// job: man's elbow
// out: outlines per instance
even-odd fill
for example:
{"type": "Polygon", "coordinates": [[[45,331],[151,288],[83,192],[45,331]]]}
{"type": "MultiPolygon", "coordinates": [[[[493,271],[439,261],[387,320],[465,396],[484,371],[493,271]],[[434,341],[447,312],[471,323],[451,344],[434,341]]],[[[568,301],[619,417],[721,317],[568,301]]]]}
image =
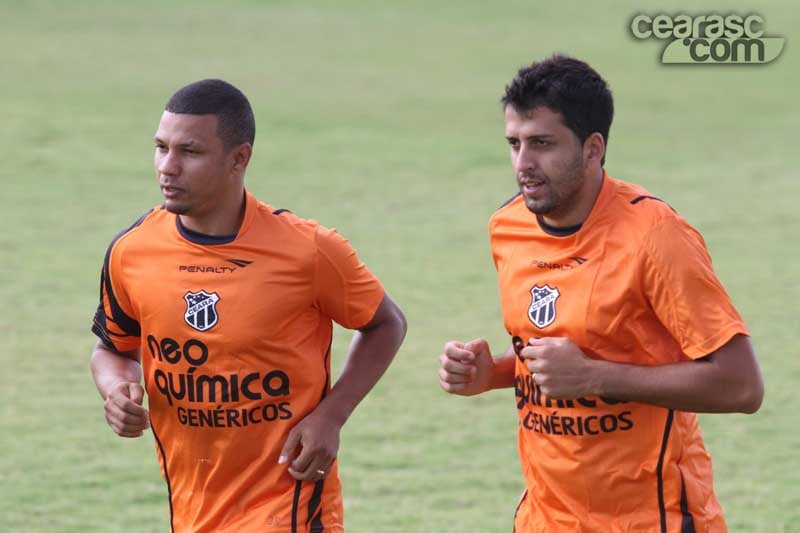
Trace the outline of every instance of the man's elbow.
{"type": "Polygon", "coordinates": [[[762,374],[749,338],[744,335],[736,335],[727,343],[708,359],[717,365],[720,370],[721,383],[722,387],[717,390],[717,398],[722,394],[723,401],[727,404],[726,411],[750,414],[757,412],[761,406],[765,390],[762,374]]]}
{"type": "Polygon", "coordinates": [[[401,309],[398,306],[396,309],[396,319],[398,330],[399,328],[401,342],[404,339],[407,333],[408,327],[407,319],[401,309]]]}
{"type": "Polygon", "coordinates": [[[759,375],[758,378],[754,380],[746,386],[741,388],[741,392],[737,406],[737,411],[746,414],[754,414],[759,410],[762,404],[764,395],[764,383],[759,375]]]}
{"type": "Polygon", "coordinates": [[[392,344],[394,344],[397,350],[402,344],[406,335],[408,327],[407,321],[404,314],[400,308],[394,305],[389,318],[387,321],[387,326],[391,332],[392,344]]]}
{"type": "Polygon", "coordinates": [[[393,355],[402,343],[407,332],[408,326],[405,316],[401,310],[387,295],[370,323],[358,330],[363,334],[373,336],[381,340],[382,344],[388,347],[394,346],[393,355]]]}
{"type": "Polygon", "coordinates": [[[387,317],[386,322],[394,333],[399,346],[405,338],[408,328],[407,320],[403,312],[399,306],[387,296],[386,298],[387,308],[387,317]]]}
{"type": "Polygon", "coordinates": [[[94,373],[99,362],[100,357],[102,357],[100,350],[103,347],[99,340],[92,349],[89,361],[90,370],[94,373]]]}

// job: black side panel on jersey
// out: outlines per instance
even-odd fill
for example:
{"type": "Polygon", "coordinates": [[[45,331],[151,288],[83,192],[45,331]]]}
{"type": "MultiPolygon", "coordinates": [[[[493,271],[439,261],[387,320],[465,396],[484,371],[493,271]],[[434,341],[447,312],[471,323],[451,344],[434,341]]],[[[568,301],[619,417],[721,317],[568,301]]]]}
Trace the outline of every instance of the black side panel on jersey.
{"type": "Polygon", "coordinates": [[[669,408],[667,415],[662,441],[662,444],[657,465],[657,488],[660,522],[660,533],[667,533],[666,512],[663,484],[663,465],[674,415],[674,411],[669,408]]]}
{"type": "Polygon", "coordinates": [[[295,484],[291,514],[291,533],[298,533],[297,525],[298,521],[299,500],[302,487],[302,480],[297,480],[295,484]]]}
{"type": "Polygon", "coordinates": [[[520,507],[522,506],[526,499],[528,494],[528,490],[526,489],[523,494],[519,502],[514,514],[514,525],[512,533],[516,533],[516,520],[520,507]]]}
{"type": "Polygon", "coordinates": [[[170,516],[170,531],[174,533],[174,511],[173,506],[172,489],[167,464],[167,457],[165,453],[164,448],[154,428],[151,423],[151,429],[160,454],[162,459],[164,476],[167,485],[170,516]]]}
{"type": "Polygon", "coordinates": [[[306,523],[309,527],[311,533],[324,533],[324,527],[322,523],[322,510],[320,507],[321,499],[324,486],[324,479],[316,482],[315,481],[314,490],[308,504],[308,513],[306,523]]]}
{"type": "Polygon", "coordinates": [[[139,337],[141,333],[140,324],[133,318],[127,315],[120,307],[114,293],[110,278],[110,270],[109,265],[111,252],[116,242],[123,236],[140,225],[143,221],[153,210],[153,208],[143,215],[132,225],[115,236],[107,249],[101,274],[100,287],[100,301],[94,317],[92,332],[100,338],[109,348],[116,349],[107,327],[107,322],[110,321],[117,325],[127,336],[139,337]],[[110,317],[106,315],[103,299],[104,291],[107,296],[112,313],[110,317]]]}
{"type": "MultiPolygon", "coordinates": [[[[324,528],[322,521],[322,510],[320,507],[321,499],[324,486],[324,479],[315,482],[313,492],[308,504],[306,524],[310,533],[324,533],[324,528]]],[[[299,533],[298,524],[299,502],[303,484],[302,480],[297,480],[295,484],[291,514],[291,533],[299,533]]],[[[303,527],[303,532],[307,529],[303,527]]]]}
{"type": "Polygon", "coordinates": [[[681,473],[681,494],[680,507],[682,515],[681,529],[681,533],[696,533],[693,517],[689,511],[684,479],[681,473]]]}
{"type": "Polygon", "coordinates": [[[320,401],[324,400],[330,387],[330,373],[329,369],[332,344],[332,335],[329,341],[329,345],[325,355],[324,362],[324,366],[326,374],[326,379],[325,383],[320,400],[320,401]]]}

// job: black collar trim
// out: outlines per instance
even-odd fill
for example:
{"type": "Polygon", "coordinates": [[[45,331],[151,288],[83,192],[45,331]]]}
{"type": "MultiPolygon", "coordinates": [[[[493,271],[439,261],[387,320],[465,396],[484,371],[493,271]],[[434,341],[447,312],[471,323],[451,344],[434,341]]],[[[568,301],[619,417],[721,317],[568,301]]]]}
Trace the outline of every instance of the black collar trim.
{"type": "Polygon", "coordinates": [[[176,215],[176,225],[179,232],[185,239],[193,243],[203,245],[220,245],[229,243],[235,240],[238,234],[219,236],[206,235],[187,228],[180,222],[180,217],[176,215]]]}
{"type": "Polygon", "coordinates": [[[536,214],[536,218],[539,225],[542,230],[549,235],[559,237],[564,237],[572,235],[578,232],[581,228],[583,224],[581,223],[573,226],[565,227],[558,227],[552,226],[546,223],[541,215],[536,214]]]}

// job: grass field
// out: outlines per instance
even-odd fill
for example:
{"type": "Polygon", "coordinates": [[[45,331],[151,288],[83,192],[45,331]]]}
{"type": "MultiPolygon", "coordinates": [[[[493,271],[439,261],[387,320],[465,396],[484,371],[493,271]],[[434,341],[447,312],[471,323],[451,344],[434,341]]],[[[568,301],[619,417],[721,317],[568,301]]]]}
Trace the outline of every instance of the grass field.
{"type": "MultiPolygon", "coordinates": [[[[800,435],[794,387],[800,378],[797,307],[800,300],[798,173],[792,147],[800,116],[798,103],[800,15],[790,0],[731,4],[725,10],[761,12],[768,32],[789,39],[783,54],[774,64],[756,67],[666,67],[657,62],[662,44],[631,39],[626,26],[634,12],[678,11],[679,6],[655,2],[589,7],[589,3],[489,2],[273,2],[56,2],[7,0],[0,5],[0,63],[3,67],[0,142],[3,231],[0,235],[0,530],[10,532],[167,532],[169,511],[151,436],[136,440],[117,439],[106,425],[86,364],[94,340],[88,330],[96,302],[100,264],[110,238],[160,200],[152,165],[152,136],[167,97],[180,85],[205,77],[223,77],[242,88],[255,106],[258,133],[247,186],[264,201],[316,219],[345,233],[406,312],[411,330],[395,364],[345,427],[340,459],[349,532],[508,532],[522,484],[516,453],[516,415],[510,390],[471,399],[445,397],[436,384],[436,356],[447,339],[486,336],[498,351],[506,345],[486,233],[487,218],[514,190],[497,100],[517,67],[558,50],[586,59],[609,80],[617,102],[606,167],[613,176],[640,183],[672,205],[703,232],[719,274],[750,327],[767,382],[767,398],[757,416],[701,416],[701,425],[715,461],[716,488],[732,532],[800,532],[800,435]]],[[[339,365],[350,335],[339,330],[334,347],[339,365]]],[[[710,11],[724,4],[703,2],[710,11]]]]}

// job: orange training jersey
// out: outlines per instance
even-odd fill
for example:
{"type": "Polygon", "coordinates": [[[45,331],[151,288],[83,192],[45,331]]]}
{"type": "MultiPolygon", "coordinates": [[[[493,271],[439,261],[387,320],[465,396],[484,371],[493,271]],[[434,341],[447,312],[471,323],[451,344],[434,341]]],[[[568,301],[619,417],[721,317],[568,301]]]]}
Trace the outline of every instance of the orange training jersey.
{"type": "MultiPolygon", "coordinates": [[[[604,176],[600,195],[583,225],[565,232],[542,225],[518,195],[494,214],[489,223],[492,250],[498,276],[504,322],[509,334],[523,338],[568,337],[591,358],[641,365],[658,365],[701,358],[747,330],[714,273],[701,235],[665,204],[638,187],[604,176]]],[[[543,395],[524,363],[516,361],[516,403],[520,419],[518,445],[526,487],[515,518],[516,533],[563,532],[606,532],[719,533],[727,529],[713,490],[711,462],[700,433],[695,414],[644,404],[595,396],[560,402],[543,395]]]]}
{"type": "Polygon", "coordinates": [[[336,465],[323,482],[297,482],[277,460],[290,430],[319,404],[330,388],[330,352],[333,320],[351,330],[368,324],[384,296],[382,285],[358,259],[350,244],[336,232],[264,204],[248,193],[244,218],[237,236],[209,237],[184,229],[176,215],[156,207],[115,239],[106,253],[101,282],[101,300],[92,329],[106,344],[121,352],[139,348],[157,453],[169,492],[172,530],[176,532],[285,533],[343,532],[341,487],[336,465]]]}

